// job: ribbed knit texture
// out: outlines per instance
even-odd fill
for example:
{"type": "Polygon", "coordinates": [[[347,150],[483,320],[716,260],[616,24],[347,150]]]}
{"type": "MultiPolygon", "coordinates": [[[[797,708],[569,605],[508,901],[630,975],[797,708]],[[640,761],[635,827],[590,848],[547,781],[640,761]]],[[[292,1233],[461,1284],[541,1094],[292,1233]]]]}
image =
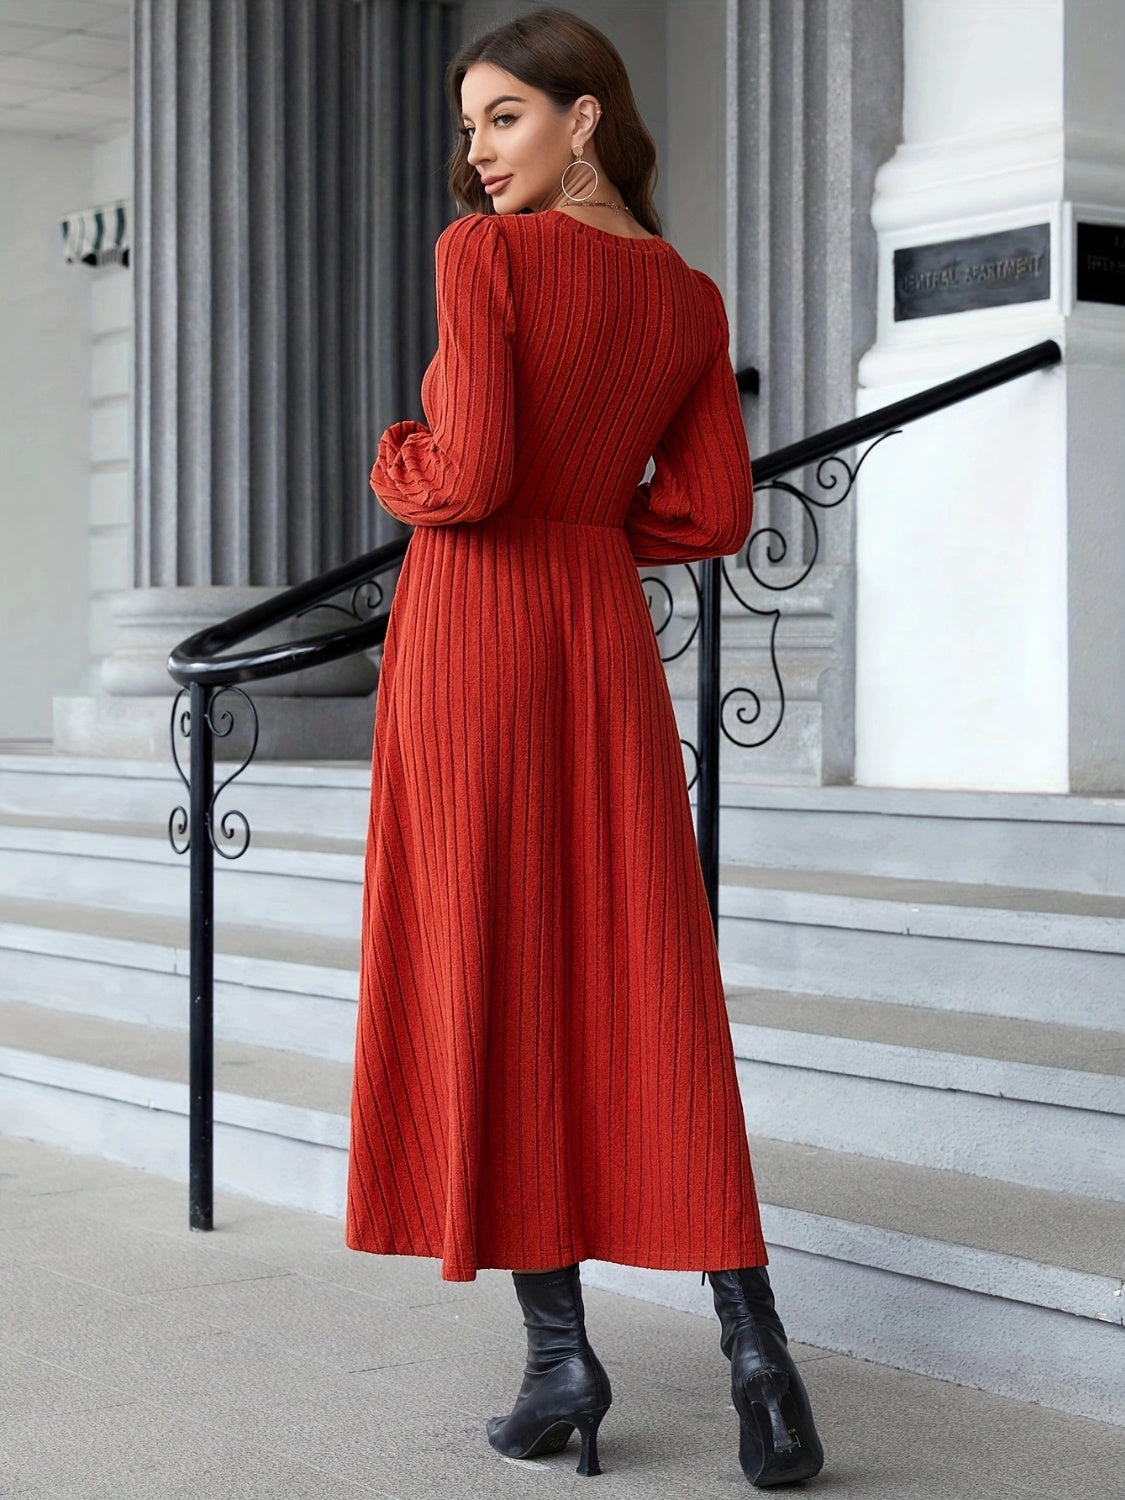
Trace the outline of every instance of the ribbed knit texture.
{"type": "Polygon", "coordinates": [[[637,565],[731,554],[747,542],[752,506],[750,464],[719,288],[661,239],[633,240],[553,211],[519,215],[468,214],[447,227],[436,242],[439,348],[421,383],[426,422],[398,421],[382,434],[370,484],[388,512],[415,526],[397,584],[384,649],[376,711],[345,1240],[355,1250],[440,1257],[445,1279],[472,1280],[481,1266],[533,1271],[591,1258],[656,1268],[715,1269],[766,1263],[716,946],[695,841],[678,729],[637,565]],[[652,482],[638,483],[651,454],[657,464],[652,482]]]}

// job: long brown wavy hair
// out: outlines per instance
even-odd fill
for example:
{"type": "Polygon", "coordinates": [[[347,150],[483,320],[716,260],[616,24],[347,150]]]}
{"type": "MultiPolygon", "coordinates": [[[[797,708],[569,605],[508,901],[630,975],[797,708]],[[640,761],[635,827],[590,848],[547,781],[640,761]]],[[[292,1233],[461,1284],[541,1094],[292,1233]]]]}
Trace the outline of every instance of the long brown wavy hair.
{"type": "MultiPolygon", "coordinates": [[[[446,88],[455,127],[461,128],[461,86],[465,73],[473,63],[486,62],[503,69],[526,85],[542,91],[561,115],[583,94],[594,94],[603,108],[594,136],[598,158],[637,222],[654,235],[662,235],[661,223],[652,202],[657,173],[655,143],[639,112],[623,61],[609,38],[588,21],[561,7],[548,6],[521,16],[463,44],[446,69],[446,88]]],[[[479,174],[468,162],[469,138],[458,133],[448,164],[448,186],[460,214],[493,211],[490,198],[481,185],[479,174]]]]}

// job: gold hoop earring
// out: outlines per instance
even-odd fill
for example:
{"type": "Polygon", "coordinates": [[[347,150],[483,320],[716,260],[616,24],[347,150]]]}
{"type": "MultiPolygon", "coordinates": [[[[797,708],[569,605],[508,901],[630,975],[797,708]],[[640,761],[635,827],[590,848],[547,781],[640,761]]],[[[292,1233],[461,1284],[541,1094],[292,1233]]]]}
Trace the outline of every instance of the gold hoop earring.
{"type": "Polygon", "coordinates": [[[562,192],[570,202],[579,203],[585,203],[596,192],[598,184],[598,174],[596,169],[591,163],[587,163],[582,160],[582,154],[583,148],[573,148],[576,160],[569,163],[561,175],[560,182],[562,192]],[[595,180],[593,185],[585,197],[576,197],[570,194],[565,186],[565,173],[578,164],[586,165],[594,174],[595,180]]]}

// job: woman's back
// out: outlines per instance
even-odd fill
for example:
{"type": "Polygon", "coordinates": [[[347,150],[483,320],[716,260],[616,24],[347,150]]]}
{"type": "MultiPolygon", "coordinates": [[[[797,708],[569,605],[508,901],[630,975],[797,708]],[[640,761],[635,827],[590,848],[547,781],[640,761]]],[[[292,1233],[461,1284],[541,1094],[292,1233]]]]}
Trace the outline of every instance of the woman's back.
{"type": "MultiPolygon", "coordinates": [[[[666,454],[680,484],[695,491],[689,503],[740,529],[749,523],[750,483],[745,439],[729,356],[727,322],[719,289],[707,275],[688,266],[668,240],[619,234],[580,221],[563,210],[528,214],[468,215],[448,226],[436,244],[438,315],[447,338],[422,378],[422,403],[444,460],[455,460],[461,481],[471,480],[490,491],[482,506],[501,515],[528,515],[580,524],[625,526],[646,464],[662,442],[678,442],[677,454],[666,454]],[[709,475],[717,471],[726,492],[717,497],[709,475]]],[[[418,473],[421,481],[438,477],[433,466],[418,473]]]]}

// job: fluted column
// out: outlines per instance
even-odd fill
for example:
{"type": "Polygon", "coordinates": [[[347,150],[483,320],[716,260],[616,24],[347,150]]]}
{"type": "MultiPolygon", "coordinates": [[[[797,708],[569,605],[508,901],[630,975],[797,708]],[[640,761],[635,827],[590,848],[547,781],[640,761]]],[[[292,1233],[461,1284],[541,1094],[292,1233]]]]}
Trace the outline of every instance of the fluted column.
{"type": "MultiPolygon", "coordinates": [[[[759,367],[762,390],[746,407],[751,451],[758,457],[852,417],[858,360],[875,330],[876,238],[866,214],[876,170],[892,153],[900,135],[902,96],[902,0],[729,0],[727,24],[733,28],[727,99],[729,212],[727,296],[739,363],[759,367]]],[[[767,746],[746,753],[731,769],[741,778],[786,782],[838,783],[851,780],[854,756],[855,506],[850,502],[818,514],[818,545],[799,504],[781,492],[761,490],[756,501],[755,527],[775,526],[786,543],[784,558],[774,566],[766,551],[778,551],[776,537],[754,550],[755,568],[787,587],[815,555],[818,560],[806,583],[784,595],[757,588],[741,573],[740,590],[762,608],[785,610],[777,647],[787,702],[780,732],[767,746]]],[[[748,668],[737,677],[768,697],[771,677],[768,628],[739,610],[724,625],[727,654],[744,652],[748,668]]],[[[814,471],[788,476],[817,501],[836,498],[821,488],[814,471]]],[[[762,724],[774,722],[776,703],[766,707],[762,724]]]]}
{"type": "MultiPolygon", "coordinates": [[[[455,212],[446,188],[446,162],[454,144],[444,90],[444,69],[462,41],[463,0],[414,0],[410,3],[363,0],[357,13],[358,144],[356,158],[356,197],[367,209],[355,217],[356,251],[355,323],[359,333],[356,348],[353,447],[365,487],[375,455],[373,445],[386,426],[401,417],[425,421],[419,382],[437,346],[434,288],[434,243],[455,212]]],[[[360,551],[410,531],[377,504],[361,507],[360,551]]]]}
{"type": "MultiPolygon", "coordinates": [[[[426,3],[389,6],[358,0],[135,0],[134,19],[135,246],[134,588],[114,602],[117,648],[102,666],[103,700],[70,700],[56,716],[56,742],[69,750],[163,754],[170,683],[164,665],[171,646],[191,632],[407,530],[381,512],[366,482],[379,432],[392,419],[418,415],[420,376],[436,345],[432,280],[433,242],[449,216],[442,169],[450,126],[440,88],[445,62],[456,41],[459,5],[426,3]],[[436,89],[405,118],[403,93],[417,87],[401,63],[410,46],[436,89]]],[[[272,700],[263,713],[263,753],[300,756],[369,754],[376,665],[365,655],[310,674],[258,686],[272,700]]]]}

